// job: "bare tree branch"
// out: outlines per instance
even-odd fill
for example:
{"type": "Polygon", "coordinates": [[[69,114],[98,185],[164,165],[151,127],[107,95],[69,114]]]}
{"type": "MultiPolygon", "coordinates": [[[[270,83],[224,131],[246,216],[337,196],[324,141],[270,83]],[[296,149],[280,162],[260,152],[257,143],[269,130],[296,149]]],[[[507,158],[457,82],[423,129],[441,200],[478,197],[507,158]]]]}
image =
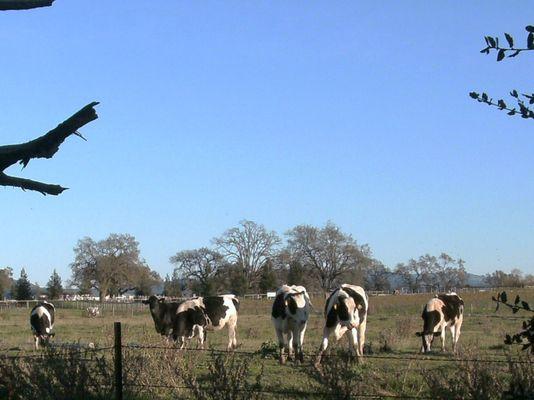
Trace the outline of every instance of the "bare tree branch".
{"type": "Polygon", "coordinates": [[[3,171],[10,166],[18,162],[26,168],[31,158],[51,158],[59,150],[59,146],[63,143],[66,138],[72,134],[79,135],[77,130],[92,121],[98,118],[94,107],[100,103],[92,102],[84,107],[76,113],[41,137],[25,143],[13,145],[0,146],[0,186],[6,186],[19,187],[24,190],[31,190],[38,191],[44,195],[48,194],[57,195],[66,189],[58,185],[52,185],[34,181],[27,179],[13,177],[6,175],[3,171]]]}
{"type": "Polygon", "coordinates": [[[36,8],[45,7],[51,6],[54,0],[0,0],[0,11],[13,10],[24,10],[36,8]]]}

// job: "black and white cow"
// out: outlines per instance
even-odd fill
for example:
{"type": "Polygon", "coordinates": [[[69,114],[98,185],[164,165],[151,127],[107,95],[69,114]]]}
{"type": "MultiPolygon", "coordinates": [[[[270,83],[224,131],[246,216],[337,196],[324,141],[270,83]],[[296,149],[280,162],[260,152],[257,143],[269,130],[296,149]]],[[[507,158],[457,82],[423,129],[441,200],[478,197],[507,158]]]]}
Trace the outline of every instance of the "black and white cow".
{"type": "Polygon", "coordinates": [[[416,335],[422,337],[422,345],[421,352],[424,353],[431,351],[431,346],[435,336],[441,336],[442,351],[445,351],[445,328],[449,327],[452,336],[453,352],[455,352],[457,343],[460,335],[460,331],[463,320],[463,316],[464,302],[456,293],[452,292],[447,294],[440,294],[428,301],[423,310],[422,317],[424,323],[422,332],[417,332],[416,335]]]}
{"type": "Polygon", "coordinates": [[[30,314],[30,323],[33,334],[34,334],[35,348],[38,349],[40,344],[44,345],[48,344],[50,337],[55,336],[52,332],[55,319],[55,309],[54,305],[46,301],[43,301],[34,306],[30,314]]]}
{"type": "Polygon", "coordinates": [[[144,304],[148,304],[155,326],[156,332],[168,338],[171,334],[175,324],[178,307],[182,302],[166,302],[164,298],[159,298],[155,296],[151,296],[146,300],[141,301],[144,304]]]}
{"type": "Polygon", "coordinates": [[[338,340],[348,331],[349,347],[350,354],[360,357],[363,355],[368,308],[368,297],[362,287],[348,284],[343,284],[333,291],[328,298],[325,305],[325,326],[323,332],[323,338],[319,350],[317,359],[317,363],[320,363],[322,355],[328,346],[328,338],[333,332],[336,340],[338,340]]]}
{"type": "Polygon", "coordinates": [[[293,353],[293,348],[296,347],[296,355],[297,359],[303,362],[303,353],[302,349],[307,322],[309,314],[310,304],[310,300],[308,294],[303,286],[293,286],[283,285],[277,290],[275,299],[272,309],[272,318],[278,340],[280,353],[279,360],[281,364],[285,364],[285,350],[287,349],[289,359],[292,359],[293,353]]]}
{"type": "Polygon", "coordinates": [[[178,341],[181,348],[184,348],[187,340],[197,336],[200,348],[203,348],[207,330],[213,331],[217,331],[228,325],[228,336],[229,334],[228,350],[235,349],[237,344],[236,337],[236,329],[239,306],[239,299],[234,295],[223,295],[221,296],[200,297],[187,300],[183,302],[178,306],[175,323],[172,334],[174,339],[178,341]]]}

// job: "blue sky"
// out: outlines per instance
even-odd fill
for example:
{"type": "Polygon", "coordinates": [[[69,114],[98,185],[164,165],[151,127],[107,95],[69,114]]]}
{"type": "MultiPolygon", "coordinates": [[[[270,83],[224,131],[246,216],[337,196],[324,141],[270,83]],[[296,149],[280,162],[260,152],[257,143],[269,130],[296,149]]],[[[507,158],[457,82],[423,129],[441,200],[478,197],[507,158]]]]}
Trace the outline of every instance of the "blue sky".
{"type": "Polygon", "coordinates": [[[375,256],[389,266],[423,254],[444,252],[465,259],[467,268],[475,274],[516,267],[534,274],[534,124],[472,101],[468,91],[486,91],[497,99],[514,89],[532,92],[532,55],[527,54],[497,63],[494,55],[480,55],[485,35],[502,36],[507,31],[523,44],[534,4],[528,3],[403,1],[399,2],[219,2],[56,0],[53,8],[1,13],[0,139],[3,144],[24,142],[48,131],[90,101],[97,100],[99,119],[81,129],[88,143],[74,137],[67,140],[52,160],[33,160],[24,171],[14,166],[6,172],[71,188],[58,197],[0,187],[0,266],[13,266],[16,277],[24,266],[33,280],[45,284],[53,268],[68,280],[75,242],[86,235],[99,240],[111,233],[130,233],[138,239],[144,259],[162,275],[172,271],[168,258],[180,250],[208,245],[211,239],[246,218],[282,233],[301,222],[320,226],[330,219],[361,242],[370,244],[375,256]]]}

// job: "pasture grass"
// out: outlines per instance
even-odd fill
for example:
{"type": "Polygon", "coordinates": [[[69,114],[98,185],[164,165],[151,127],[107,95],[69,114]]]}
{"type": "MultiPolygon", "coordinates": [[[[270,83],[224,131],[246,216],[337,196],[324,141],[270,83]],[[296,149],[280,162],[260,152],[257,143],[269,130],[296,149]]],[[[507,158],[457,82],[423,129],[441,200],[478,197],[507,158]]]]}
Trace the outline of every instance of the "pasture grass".
{"type": "MultiPolygon", "coordinates": [[[[433,375],[422,371],[438,371],[451,369],[451,339],[448,331],[446,346],[449,352],[440,353],[438,337],[434,343],[436,352],[423,356],[418,354],[421,343],[415,332],[422,329],[421,310],[431,294],[371,297],[366,336],[367,350],[371,355],[365,359],[363,370],[354,370],[354,378],[374,382],[374,392],[384,395],[399,394],[417,396],[429,389],[424,380],[433,375]],[[406,357],[415,359],[394,359],[406,357]]],[[[57,343],[77,343],[84,345],[92,343],[98,348],[113,346],[113,322],[121,321],[123,344],[130,348],[125,349],[125,370],[131,382],[157,382],[164,384],[172,381],[174,385],[181,385],[171,370],[161,376],[161,364],[180,365],[186,369],[188,364],[202,376],[206,374],[211,355],[206,352],[191,351],[178,355],[176,349],[143,349],[144,346],[166,347],[164,340],[155,331],[148,307],[142,311],[125,309],[112,312],[104,312],[97,318],[88,318],[83,310],[72,308],[58,308],[56,312],[55,337],[51,340],[57,343]]],[[[238,320],[238,351],[255,352],[248,360],[249,380],[253,380],[260,374],[265,391],[295,391],[320,392],[325,390],[325,382],[321,382],[312,364],[322,336],[324,298],[312,298],[314,310],[309,320],[304,344],[305,360],[303,365],[290,362],[281,366],[274,355],[277,345],[270,317],[272,301],[266,300],[242,300],[238,320]]],[[[459,345],[460,352],[471,358],[502,358],[511,351],[503,342],[504,334],[520,330],[522,315],[512,315],[509,310],[501,309],[496,313],[491,292],[462,293],[465,304],[465,313],[459,345]]],[[[19,349],[9,354],[35,354],[29,323],[29,308],[0,309],[0,349],[19,349]]],[[[207,338],[208,347],[224,351],[227,344],[227,329],[216,332],[209,332],[207,338]]],[[[331,337],[330,354],[344,354],[348,345],[345,337],[336,345],[331,337]]],[[[147,399],[165,398],[170,389],[158,388],[146,392],[147,399]]],[[[518,294],[527,301],[534,297],[534,289],[523,289],[508,292],[513,297],[518,294]]]]}

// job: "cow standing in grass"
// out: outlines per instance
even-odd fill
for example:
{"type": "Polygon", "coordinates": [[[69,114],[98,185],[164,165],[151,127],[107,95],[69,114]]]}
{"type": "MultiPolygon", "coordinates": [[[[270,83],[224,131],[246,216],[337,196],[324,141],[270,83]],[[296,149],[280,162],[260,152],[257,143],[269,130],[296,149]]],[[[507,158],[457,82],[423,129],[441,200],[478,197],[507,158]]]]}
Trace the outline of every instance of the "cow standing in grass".
{"type": "Polygon", "coordinates": [[[336,340],[339,340],[348,331],[349,349],[350,354],[359,357],[363,355],[368,308],[368,297],[362,287],[347,284],[343,284],[333,291],[328,298],[325,305],[325,326],[323,330],[323,336],[316,362],[316,364],[320,364],[323,353],[327,349],[329,336],[333,333],[336,340]]]}
{"type": "Polygon", "coordinates": [[[156,332],[167,338],[169,338],[172,333],[176,320],[177,311],[180,304],[180,302],[171,302],[167,303],[164,298],[159,298],[155,296],[151,296],[146,300],[141,301],[144,304],[148,304],[155,326],[156,332]]]}
{"type": "Polygon", "coordinates": [[[289,359],[292,359],[294,346],[296,357],[299,361],[303,363],[303,353],[302,349],[307,322],[309,314],[310,304],[310,300],[305,288],[302,286],[290,286],[284,285],[277,290],[275,299],[272,309],[272,321],[274,325],[278,340],[280,352],[279,355],[279,360],[281,364],[285,364],[285,350],[287,349],[289,359]]]}
{"type": "Polygon", "coordinates": [[[236,330],[239,306],[239,301],[237,297],[233,295],[223,295],[221,296],[200,297],[187,300],[181,303],[177,308],[176,317],[172,333],[174,340],[177,340],[181,348],[185,347],[187,341],[197,335],[200,348],[203,348],[206,335],[206,331],[218,331],[228,325],[229,342],[227,347],[229,351],[237,347],[236,330]]]}
{"type": "Polygon", "coordinates": [[[48,344],[50,337],[55,336],[52,332],[55,319],[55,309],[54,305],[46,301],[38,303],[31,311],[30,316],[30,323],[33,334],[34,334],[35,348],[38,349],[40,343],[44,345],[48,344]]]}
{"type": "Polygon", "coordinates": [[[428,301],[423,310],[422,317],[424,323],[422,332],[417,332],[416,335],[422,337],[422,344],[421,353],[429,352],[435,336],[441,336],[442,351],[445,351],[445,330],[448,326],[451,332],[453,347],[453,352],[456,352],[456,348],[460,333],[463,317],[464,302],[455,292],[445,294],[440,294],[428,301]]]}

